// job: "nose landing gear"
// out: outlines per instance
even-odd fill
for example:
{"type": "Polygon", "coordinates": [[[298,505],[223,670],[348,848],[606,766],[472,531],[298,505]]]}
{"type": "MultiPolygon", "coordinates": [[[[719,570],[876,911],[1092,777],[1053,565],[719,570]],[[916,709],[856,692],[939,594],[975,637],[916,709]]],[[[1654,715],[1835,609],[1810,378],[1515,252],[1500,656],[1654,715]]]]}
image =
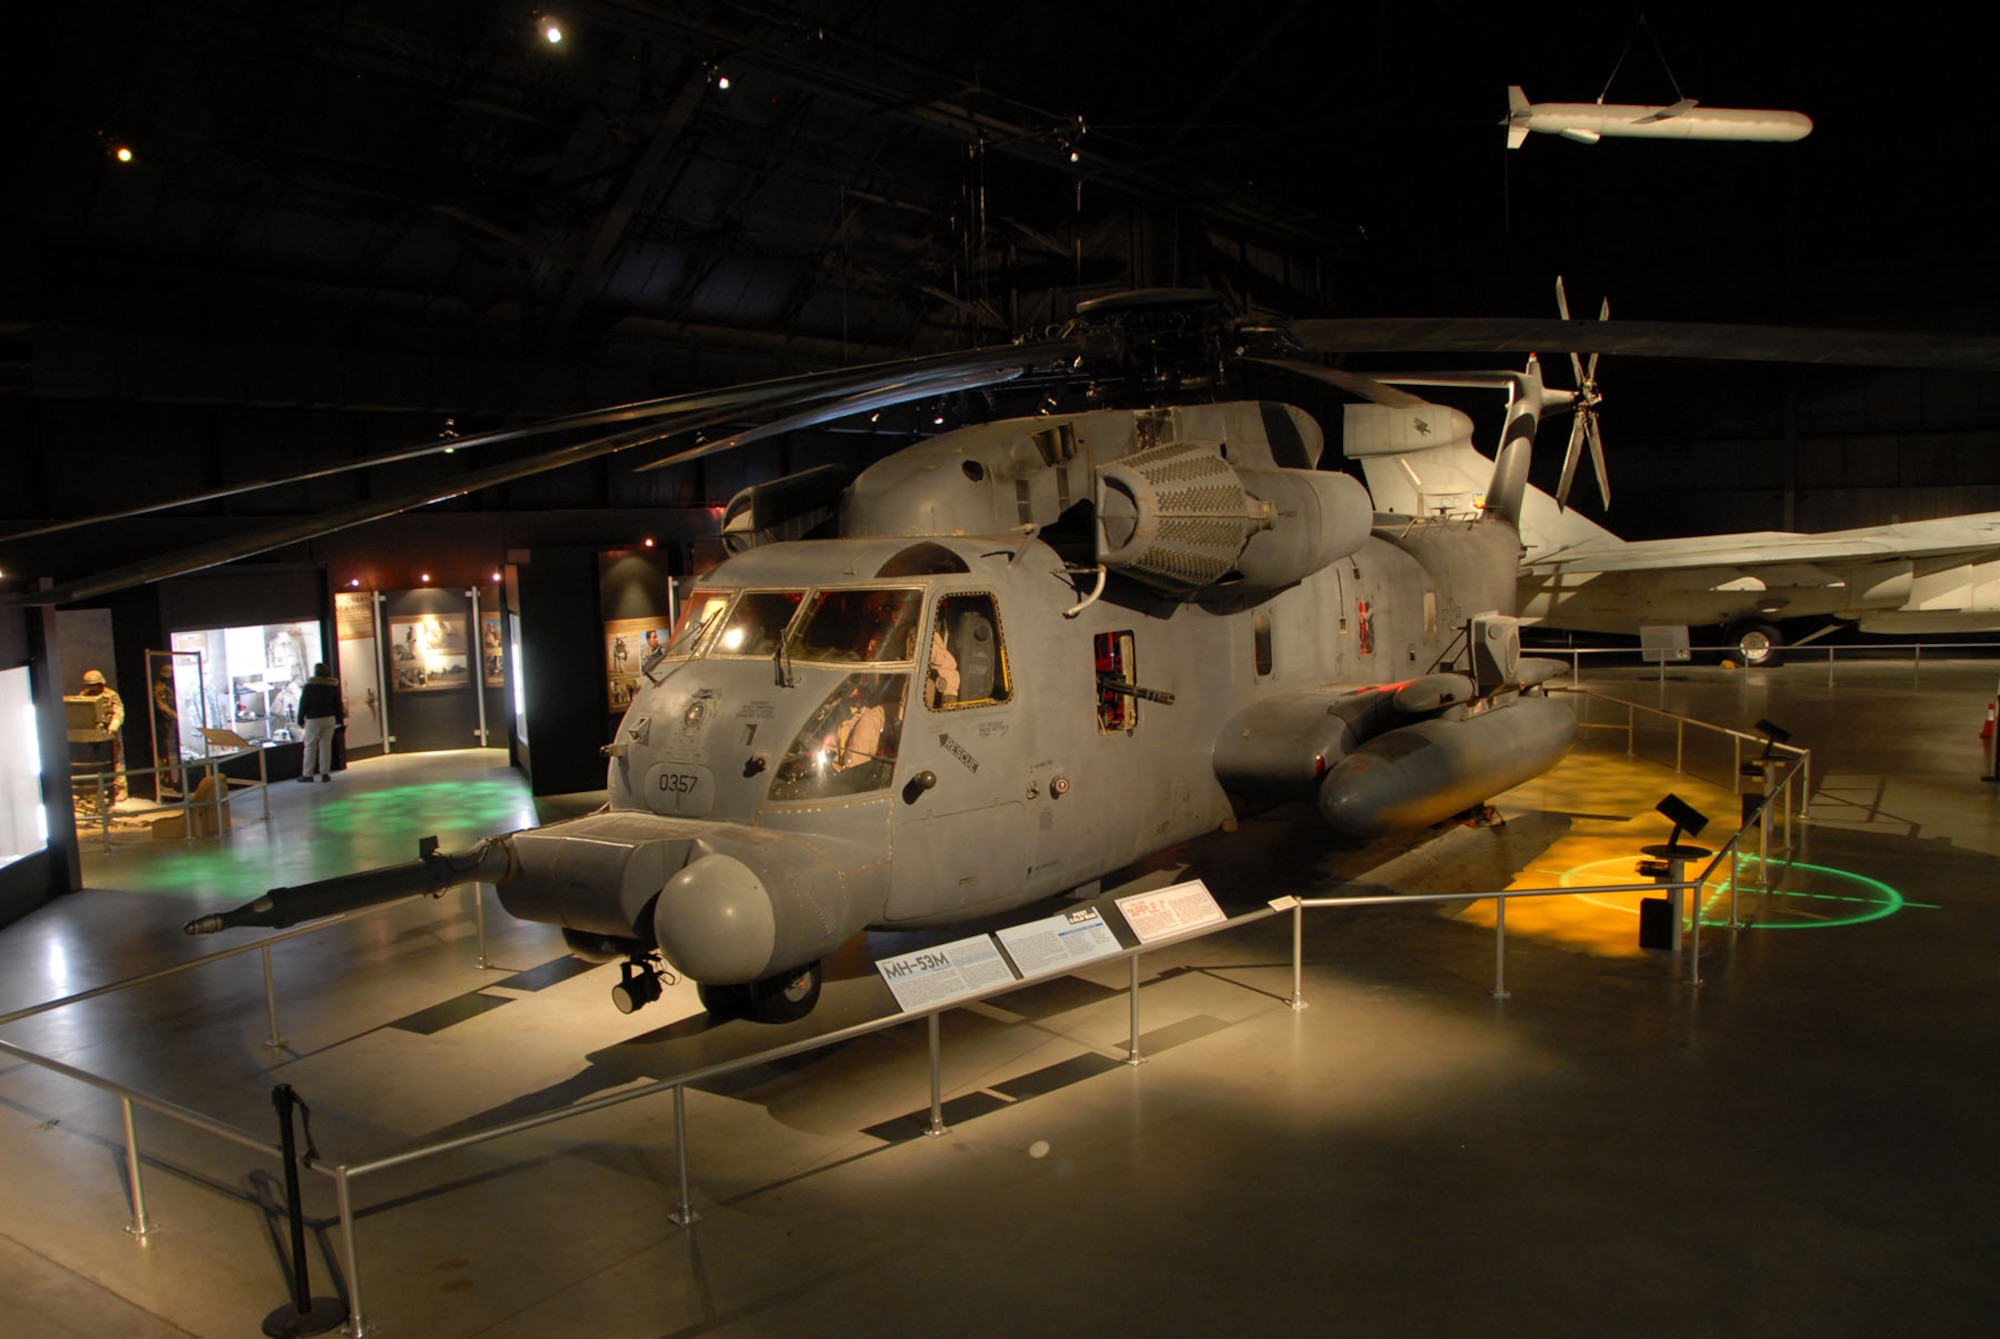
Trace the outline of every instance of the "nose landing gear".
{"type": "Polygon", "coordinates": [[[822,972],[819,962],[814,963],[753,982],[721,985],[702,984],[698,986],[700,999],[712,1018],[718,1021],[734,1017],[772,1024],[791,1022],[806,1017],[814,1008],[821,992],[822,972]]]}

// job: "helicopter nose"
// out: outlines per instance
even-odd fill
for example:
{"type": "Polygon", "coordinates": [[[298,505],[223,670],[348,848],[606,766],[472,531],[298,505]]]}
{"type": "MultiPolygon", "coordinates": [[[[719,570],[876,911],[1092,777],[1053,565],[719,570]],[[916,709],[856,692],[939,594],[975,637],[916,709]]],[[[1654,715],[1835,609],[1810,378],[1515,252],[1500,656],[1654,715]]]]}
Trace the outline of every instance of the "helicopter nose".
{"type": "Polygon", "coordinates": [[[777,919],[772,897],[759,875],[741,860],[727,854],[711,853],[691,861],[667,881],[655,906],[654,925],[658,945],[669,961],[688,976],[707,984],[754,981],[766,973],[777,946],[777,919]]]}

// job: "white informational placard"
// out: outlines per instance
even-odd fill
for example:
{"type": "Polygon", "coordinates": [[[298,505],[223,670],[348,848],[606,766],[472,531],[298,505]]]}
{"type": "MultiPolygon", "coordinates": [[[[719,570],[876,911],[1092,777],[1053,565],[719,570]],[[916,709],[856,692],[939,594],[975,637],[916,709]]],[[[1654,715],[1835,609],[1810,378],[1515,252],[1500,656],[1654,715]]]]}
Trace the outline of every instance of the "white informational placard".
{"type": "Polygon", "coordinates": [[[1015,980],[1014,974],[990,936],[980,935],[876,962],[876,966],[903,1011],[908,1012],[932,1006],[1015,980]]]}
{"type": "Polygon", "coordinates": [[[1197,880],[1171,886],[1155,892],[1136,894],[1116,899],[1115,903],[1141,944],[1149,944],[1205,925],[1223,921],[1226,917],[1203,883],[1197,880]]]}
{"type": "Polygon", "coordinates": [[[1685,663],[1691,660],[1690,630],[1686,625],[1647,625],[1640,628],[1642,662],[1647,663],[1685,663]]]}
{"type": "Polygon", "coordinates": [[[1114,934],[1095,908],[1081,908],[1036,921],[999,930],[997,938],[1025,977],[1068,971],[1089,961],[1116,954],[1121,949],[1114,934]]]}

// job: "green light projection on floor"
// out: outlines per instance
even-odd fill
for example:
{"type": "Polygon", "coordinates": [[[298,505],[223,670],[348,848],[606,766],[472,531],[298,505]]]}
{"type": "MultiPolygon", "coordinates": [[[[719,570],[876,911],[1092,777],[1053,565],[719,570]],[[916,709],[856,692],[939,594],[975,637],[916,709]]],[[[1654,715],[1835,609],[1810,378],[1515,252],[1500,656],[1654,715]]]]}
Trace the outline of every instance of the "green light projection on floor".
{"type": "Polygon", "coordinates": [[[316,810],[316,827],[330,833],[397,840],[413,856],[416,839],[435,834],[448,849],[456,841],[466,841],[519,827],[523,821],[532,822],[532,814],[522,817],[525,801],[520,780],[495,779],[464,782],[441,782],[400,786],[321,801],[316,810]]]}
{"type": "MultiPolygon", "coordinates": [[[[1755,920],[1751,923],[1761,929],[1821,929],[1853,926],[1887,918],[1911,904],[1895,888],[1870,876],[1814,864],[1773,862],[1772,868],[1808,876],[1808,889],[1755,888],[1756,857],[1745,857],[1739,875],[1739,897],[1759,896],[1778,900],[1777,910],[1796,913],[1801,919],[1755,920]],[[1810,890],[1810,884],[1819,879],[1859,887],[1860,893],[1810,890]]],[[[1622,882],[1629,877],[1630,859],[1617,858],[1576,865],[1562,875],[1564,885],[1622,882]]],[[[1703,885],[1709,893],[1703,904],[1703,926],[1729,926],[1727,914],[1712,914],[1718,899],[1727,896],[1726,875],[1720,870],[1703,885]]],[[[1621,905],[1585,895],[1581,900],[1615,911],[1638,915],[1637,905],[1621,905]]]]}
{"type": "Polygon", "coordinates": [[[408,784],[357,795],[314,793],[305,832],[280,833],[275,815],[268,831],[258,819],[237,820],[228,843],[207,841],[150,859],[144,874],[144,893],[183,897],[250,899],[276,887],[408,861],[416,857],[418,839],[435,834],[446,851],[470,845],[481,838],[534,825],[534,812],[520,778],[408,784]]]}

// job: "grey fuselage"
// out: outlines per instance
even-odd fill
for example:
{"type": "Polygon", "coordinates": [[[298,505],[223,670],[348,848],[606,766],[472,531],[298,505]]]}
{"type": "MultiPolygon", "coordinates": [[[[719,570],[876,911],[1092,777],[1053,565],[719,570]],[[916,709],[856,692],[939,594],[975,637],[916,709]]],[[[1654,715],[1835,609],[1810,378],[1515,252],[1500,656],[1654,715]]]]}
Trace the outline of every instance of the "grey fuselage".
{"type": "Polygon", "coordinates": [[[1233,808],[1211,762],[1219,732],[1246,706],[1279,694],[1405,681],[1436,667],[1473,614],[1511,609],[1518,544],[1512,526],[1493,520],[1395,522],[1361,539],[1349,553],[1281,589],[1219,600],[1173,600],[1121,584],[1071,616],[1090,586],[1040,539],[993,524],[1043,516],[1090,489],[1090,437],[1131,431],[1132,414],[1108,413],[1077,422],[1076,477],[1055,479],[1058,466],[1020,443],[1054,426],[1038,419],[971,429],[907,449],[857,481],[843,529],[878,536],[772,544],[734,556],[694,584],[689,622],[727,596],[796,591],[807,608],[821,591],[916,592],[923,620],[902,659],[868,661],[728,651],[711,638],[696,655],[667,660],[627,710],[609,775],[613,808],[785,833],[822,852],[839,871],[841,929],[938,924],[1010,907],[1073,887],[1228,821],[1233,808]],[[777,784],[789,751],[854,675],[905,676],[893,761],[856,792],[777,784]],[[991,602],[1005,694],[936,704],[924,688],[940,604],[960,596],[991,602]],[[1123,675],[1143,696],[1101,689],[1107,638],[1123,675]],[[899,578],[914,544],[951,571],[899,578]],[[897,524],[895,497],[915,492],[917,516],[897,524]],[[995,534],[951,534],[983,520],[995,534]]]}

